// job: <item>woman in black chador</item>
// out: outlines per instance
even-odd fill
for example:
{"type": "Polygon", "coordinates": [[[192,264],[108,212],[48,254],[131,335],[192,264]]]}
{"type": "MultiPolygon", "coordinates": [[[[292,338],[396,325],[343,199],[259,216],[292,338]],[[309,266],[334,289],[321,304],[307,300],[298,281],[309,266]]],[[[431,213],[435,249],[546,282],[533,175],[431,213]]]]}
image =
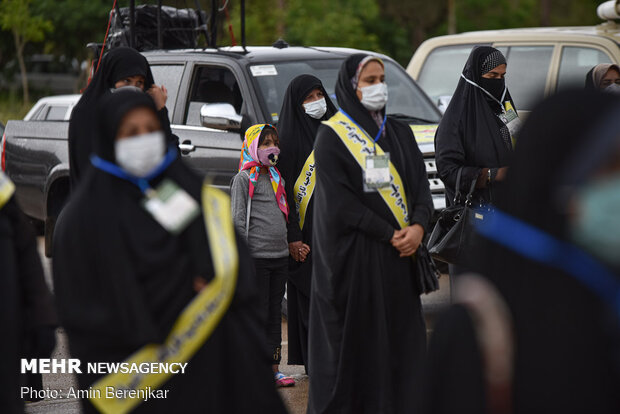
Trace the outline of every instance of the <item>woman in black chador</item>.
{"type": "Polygon", "coordinates": [[[320,80],[312,75],[304,74],[293,79],[287,88],[278,124],[281,147],[279,165],[283,176],[286,180],[286,192],[288,199],[288,204],[291,208],[289,213],[288,238],[290,255],[289,264],[289,281],[287,289],[288,333],[288,364],[307,365],[308,320],[312,262],[312,254],[308,251],[312,245],[312,214],[313,208],[312,189],[316,179],[314,172],[314,162],[310,157],[313,151],[316,134],[322,120],[327,120],[336,113],[336,109],[327,94],[320,80]]]}
{"type": "Polygon", "coordinates": [[[460,186],[462,194],[467,194],[473,180],[477,180],[475,201],[490,202],[492,197],[490,190],[494,181],[503,179],[513,150],[514,131],[512,126],[519,123],[518,118],[507,125],[506,115],[512,118],[516,108],[505,85],[506,61],[500,51],[491,47],[484,46],[474,48],[469,56],[454,94],[436,132],[435,141],[437,166],[439,175],[445,185],[448,206],[453,204],[458,170],[462,167],[460,186]]]}
{"type": "Polygon", "coordinates": [[[411,257],[419,246],[433,209],[423,158],[409,125],[385,116],[387,94],[383,61],[371,56],[356,53],[347,59],[340,70],[335,92],[342,110],[319,128],[315,148],[317,171],[313,218],[313,265],[309,336],[309,413],[399,413],[416,412],[415,390],[420,387],[421,366],[425,352],[425,327],[416,280],[416,268],[411,257]],[[386,162],[384,153],[389,153],[390,165],[386,162]]]}
{"type": "Polygon", "coordinates": [[[69,130],[69,153],[71,185],[73,189],[90,165],[89,157],[93,151],[93,145],[99,132],[96,127],[99,102],[104,95],[111,90],[127,86],[137,87],[150,94],[156,103],[158,114],[158,118],[167,137],[170,142],[178,145],[178,138],[171,132],[167,109],[165,105],[167,98],[166,88],[155,85],[149,64],[145,57],[134,49],[126,47],[120,47],[111,50],[103,56],[98,69],[72,112],[69,130]]]}
{"type": "Polygon", "coordinates": [[[15,186],[4,173],[0,170],[0,287],[0,324],[3,330],[3,337],[0,343],[0,355],[2,355],[2,368],[0,372],[0,405],[2,413],[11,414],[24,413],[24,400],[29,401],[39,400],[38,394],[43,388],[41,374],[26,373],[20,375],[21,370],[20,359],[49,358],[55,346],[55,330],[57,323],[52,295],[47,286],[37,246],[36,236],[28,219],[21,211],[14,196],[15,186]],[[22,394],[25,386],[28,392],[22,394]]]}
{"type": "Polygon", "coordinates": [[[464,274],[457,283],[456,304],[436,323],[429,350],[425,413],[511,413],[515,414],[560,413],[620,413],[620,219],[619,212],[620,198],[620,102],[612,95],[589,90],[559,93],[536,108],[525,122],[505,184],[495,195],[496,213],[484,214],[471,268],[479,275],[464,274]]]}
{"type": "MultiPolygon", "coordinates": [[[[253,268],[245,245],[235,237],[230,216],[230,204],[222,193],[212,202],[213,190],[203,189],[202,181],[183,164],[174,146],[167,144],[153,100],[145,93],[126,90],[107,95],[98,111],[100,133],[94,143],[93,165],[82,179],[71,200],[60,216],[54,242],[54,279],[60,320],[67,333],[72,356],[81,360],[83,368],[89,362],[130,362],[143,358],[156,361],[170,354],[168,362],[188,362],[185,371],[167,378],[156,389],[168,391],[166,398],[143,401],[137,407],[137,412],[236,413],[285,411],[275,389],[262,323],[257,316],[253,268]],[[147,345],[156,349],[158,358],[133,356],[136,351],[147,349],[147,345]],[[178,352],[192,346],[183,358],[178,352]],[[204,210],[210,207],[218,214],[204,210]],[[204,297],[210,291],[214,296],[204,297]]],[[[81,389],[100,387],[105,398],[106,384],[121,390],[137,381],[132,377],[120,382],[105,376],[85,372],[77,376],[81,389]]],[[[96,399],[83,400],[87,412],[94,411],[93,405],[122,403],[119,399],[96,399]]],[[[122,412],[114,404],[107,412],[122,412]]]]}

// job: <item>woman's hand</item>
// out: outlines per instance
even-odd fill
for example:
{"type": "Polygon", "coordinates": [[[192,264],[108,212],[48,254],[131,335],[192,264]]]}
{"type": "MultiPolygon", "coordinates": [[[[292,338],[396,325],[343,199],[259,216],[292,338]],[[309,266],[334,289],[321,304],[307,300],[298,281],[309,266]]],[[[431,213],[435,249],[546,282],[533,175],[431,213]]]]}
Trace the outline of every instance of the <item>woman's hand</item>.
{"type": "Polygon", "coordinates": [[[498,169],[495,179],[497,181],[501,181],[505,180],[506,175],[508,171],[508,167],[502,167],[498,169]]]}
{"type": "Polygon", "coordinates": [[[310,252],[310,246],[306,244],[301,241],[297,241],[289,243],[289,252],[291,256],[295,261],[299,262],[303,262],[306,260],[307,256],[310,252]]]}
{"type": "Polygon", "coordinates": [[[146,92],[151,96],[155,103],[158,111],[162,109],[165,105],[167,100],[167,89],[163,85],[160,87],[156,85],[152,85],[146,92]]]}
{"type": "Polygon", "coordinates": [[[207,282],[206,279],[200,276],[197,276],[193,278],[193,286],[194,290],[198,293],[207,286],[207,282]]]}
{"type": "Polygon", "coordinates": [[[414,224],[401,230],[396,230],[390,243],[400,252],[400,257],[406,257],[411,256],[415,253],[422,241],[424,234],[424,230],[422,226],[418,224],[414,224]]]}

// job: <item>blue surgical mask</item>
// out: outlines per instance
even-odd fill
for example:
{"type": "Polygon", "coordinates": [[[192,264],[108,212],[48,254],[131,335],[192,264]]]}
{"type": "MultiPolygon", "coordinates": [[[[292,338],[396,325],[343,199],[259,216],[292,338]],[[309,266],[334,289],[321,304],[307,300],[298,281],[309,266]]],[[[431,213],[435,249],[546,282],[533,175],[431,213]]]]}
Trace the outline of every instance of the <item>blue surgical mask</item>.
{"type": "Polygon", "coordinates": [[[572,225],[571,234],[573,242],[600,259],[605,263],[616,269],[620,269],[620,172],[612,176],[592,182],[585,187],[578,193],[579,213],[572,225]]]}

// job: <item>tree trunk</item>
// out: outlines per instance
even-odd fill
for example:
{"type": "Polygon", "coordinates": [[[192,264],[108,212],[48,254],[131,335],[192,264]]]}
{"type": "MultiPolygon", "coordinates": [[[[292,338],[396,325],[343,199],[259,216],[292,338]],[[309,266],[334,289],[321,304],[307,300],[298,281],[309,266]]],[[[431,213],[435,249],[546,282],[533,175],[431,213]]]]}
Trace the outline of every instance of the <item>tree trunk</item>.
{"type": "Polygon", "coordinates": [[[23,39],[22,40],[16,30],[13,30],[13,34],[17,53],[17,56],[21,74],[21,79],[23,91],[23,96],[24,104],[29,104],[29,95],[28,82],[25,64],[23,54],[25,43],[23,39]]]}
{"type": "Polygon", "coordinates": [[[457,33],[456,16],[456,0],[448,0],[448,34],[453,34],[457,33]]]}
{"type": "Polygon", "coordinates": [[[550,26],[551,22],[551,0],[541,0],[540,4],[541,10],[541,18],[540,23],[542,27],[550,26]]]}
{"type": "Polygon", "coordinates": [[[286,5],[285,0],[278,0],[278,7],[279,9],[277,26],[276,29],[278,38],[283,39],[284,39],[285,35],[285,22],[284,24],[286,17],[286,5]]]}

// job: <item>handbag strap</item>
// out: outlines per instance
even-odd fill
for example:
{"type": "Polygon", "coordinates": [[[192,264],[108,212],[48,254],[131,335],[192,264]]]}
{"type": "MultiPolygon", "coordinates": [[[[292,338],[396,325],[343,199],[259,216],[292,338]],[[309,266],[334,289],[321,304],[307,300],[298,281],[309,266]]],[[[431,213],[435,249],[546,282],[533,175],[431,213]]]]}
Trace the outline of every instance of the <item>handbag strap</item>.
{"type": "Polygon", "coordinates": [[[466,203],[467,205],[471,205],[471,203],[473,196],[473,192],[474,192],[477,181],[477,177],[473,179],[468,193],[466,199],[466,203]]]}
{"type": "Polygon", "coordinates": [[[246,214],[246,225],[245,234],[246,242],[248,241],[250,220],[251,210],[252,199],[248,194],[248,200],[246,214]]]}
{"type": "MultiPolygon", "coordinates": [[[[461,192],[460,188],[463,166],[458,169],[457,175],[456,186],[456,190],[454,200],[454,205],[460,204],[461,192]]],[[[466,197],[466,204],[471,205],[471,201],[473,197],[473,193],[475,190],[475,186],[477,181],[477,177],[473,179],[466,197]]]]}
{"type": "Polygon", "coordinates": [[[456,188],[454,200],[454,205],[460,204],[461,191],[460,190],[460,184],[463,167],[458,168],[456,183],[456,188]]]}

